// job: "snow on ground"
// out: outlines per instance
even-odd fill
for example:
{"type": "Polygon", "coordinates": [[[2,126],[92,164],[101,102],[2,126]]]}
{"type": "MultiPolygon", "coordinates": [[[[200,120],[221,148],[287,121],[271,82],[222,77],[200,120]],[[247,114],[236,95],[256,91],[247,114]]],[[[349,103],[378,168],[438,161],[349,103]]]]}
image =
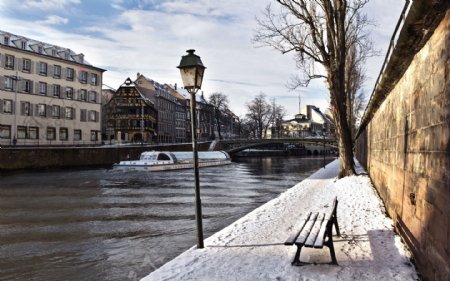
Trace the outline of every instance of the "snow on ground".
{"type": "MultiPolygon", "coordinates": [[[[340,162],[336,160],[297,185],[205,240],[205,249],[191,248],[141,280],[147,281],[154,280],[240,280],[366,280],[419,280],[414,267],[409,261],[410,253],[393,230],[392,220],[385,215],[384,207],[367,175],[354,176],[336,180],[340,162]],[[331,260],[328,248],[318,249],[303,248],[300,260],[317,263],[300,267],[290,265],[296,251],[296,246],[284,246],[284,242],[291,232],[300,215],[309,211],[321,210],[331,205],[334,196],[338,197],[337,217],[341,232],[341,237],[333,236],[338,266],[329,264],[331,260]]],[[[358,165],[358,173],[365,173],[358,165]]]]}

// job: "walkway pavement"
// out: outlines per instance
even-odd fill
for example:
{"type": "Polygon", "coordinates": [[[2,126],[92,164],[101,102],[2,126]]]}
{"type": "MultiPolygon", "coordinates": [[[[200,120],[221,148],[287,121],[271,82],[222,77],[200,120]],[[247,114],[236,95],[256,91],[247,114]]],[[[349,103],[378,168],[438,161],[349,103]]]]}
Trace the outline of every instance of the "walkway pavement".
{"type": "MultiPolygon", "coordinates": [[[[336,180],[339,164],[336,160],[279,196],[204,241],[206,248],[200,250],[193,247],[141,280],[147,281],[154,280],[241,280],[378,280],[418,280],[418,276],[410,260],[410,253],[393,230],[392,220],[387,217],[382,203],[366,175],[348,177],[336,180]],[[328,248],[302,250],[301,260],[318,263],[300,267],[292,266],[291,263],[297,247],[283,245],[299,215],[309,210],[319,210],[326,207],[331,203],[334,196],[338,197],[338,220],[341,231],[341,237],[335,237],[335,248],[339,266],[327,264],[331,261],[328,248]]],[[[357,167],[359,173],[364,173],[361,167],[357,167]]]]}

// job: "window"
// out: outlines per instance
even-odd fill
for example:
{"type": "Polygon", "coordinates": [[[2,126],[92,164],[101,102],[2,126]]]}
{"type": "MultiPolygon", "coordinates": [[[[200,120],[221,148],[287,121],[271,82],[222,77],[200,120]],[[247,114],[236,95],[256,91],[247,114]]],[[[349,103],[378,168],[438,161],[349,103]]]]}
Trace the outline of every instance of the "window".
{"type": "Polygon", "coordinates": [[[54,65],[53,70],[53,77],[56,78],[61,78],[61,66],[57,65],[54,65]]]}
{"type": "Polygon", "coordinates": [[[22,85],[21,90],[22,92],[29,93],[31,92],[31,81],[29,80],[22,80],[21,87],[22,85]]]}
{"type": "Polygon", "coordinates": [[[43,49],[42,46],[38,46],[38,53],[42,53],[43,49]]]}
{"type": "Polygon", "coordinates": [[[80,82],[83,83],[87,83],[87,74],[89,74],[85,71],[81,71],[80,74],[80,82]]]}
{"type": "Polygon", "coordinates": [[[55,49],[52,49],[52,56],[57,56],[57,53],[55,49]]]}
{"type": "Polygon", "coordinates": [[[56,138],[56,129],[53,127],[47,127],[47,140],[55,140],[56,138]]]}
{"type": "Polygon", "coordinates": [[[87,90],[83,89],[81,89],[80,92],[80,100],[82,101],[86,101],[87,99],[87,90]]]}
{"type": "Polygon", "coordinates": [[[75,141],[79,141],[82,140],[82,131],[80,130],[74,130],[74,139],[75,141]]]}
{"type": "Polygon", "coordinates": [[[39,82],[39,94],[44,95],[48,94],[47,93],[47,83],[43,82],[39,82]]]}
{"type": "Polygon", "coordinates": [[[59,139],[62,141],[67,141],[68,139],[68,129],[66,128],[60,128],[59,133],[59,139]]]}
{"type": "Polygon", "coordinates": [[[97,93],[94,91],[90,91],[89,94],[89,102],[96,102],[97,100],[97,93]]]}
{"type": "Polygon", "coordinates": [[[65,109],[65,118],[70,120],[73,119],[73,115],[74,109],[75,108],[67,107],[65,109]]]}
{"type": "Polygon", "coordinates": [[[9,125],[0,125],[0,139],[10,139],[11,137],[11,126],[9,125]]]}
{"type": "Polygon", "coordinates": [[[24,58],[22,62],[22,71],[26,72],[30,72],[31,68],[31,61],[30,59],[26,59],[24,58]]]}
{"type": "Polygon", "coordinates": [[[97,135],[97,131],[93,131],[92,129],[91,134],[91,141],[97,141],[98,139],[97,135]]]}
{"type": "Polygon", "coordinates": [[[29,139],[39,139],[39,128],[37,127],[29,127],[28,134],[29,139]]]}
{"type": "Polygon", "coordinates": [[[66,94],[66,98],[69,99],[73,99],[73,88],[69,87],[66,87],[65,94],[66,94]]]}
{"type": "Polygon", "coordinates": [[[53,97],[60,97],[60,92],[61,88],[60,85],[55,85],[57,84],[53,85],[53,97]]]}
{"type": "Polygon", "coordinates": [[[38,116],[45,117],[46,115],[46,105],[44,104],[38,104],[37,106],[38,116]]]}
{"type": "Polygon", "coordinates": [[[13,83],[14,83],[12,78],[10,77],[5,77],[5,89],[9,90],[13,90],[13,83]]]}
{"type": "Polygon", "coordinates": [[[47,73],[47,63],[41,62],[39,64],[39,74],[41,75],[45,75],[46,77],[47,73]]]}
{"type": "Polygon", "coordinates": [[[10,55],[6,55],[5,58],[5,68],[9,69],[13,69],[14,67],[14,56],[10,55]]]}
{"type": "Polygon", "coordinates": [[[12,104],[13,104],[12,100],[3,100],[3,112],[6,113],[13,113],[12,110],[12,104]]]}
{"type": "Polygon", "coordinates": [[[27,137],[27,127],[25,126],[18,126],[17,129],[17,138],[20,139],[26,139],[27,137]]]}
{"type": "Polygon", "coordinates": [[[26,49],[26,41],[22,41],[21,43],[21,47],[22,49],[26,49]]]}
{"type": "Polygon", "coordinates": [[[30,116],[31,114],[31,107],[30,102],[21,102],[21,114],[23,115],[30,116]]]}
{"type": "Polygon", "coordinates": [[[57,105],[53,105],[52,108],[52,117],[55,118],[59,118],[60,116],[60,107],[57,105]]]}
{"type": "Polygon", "coordinates": [[[96,111],[92,110],[90,111],[89,112],[89,121],[93,122],[97,122],[98,120],[98,113],[96,111]]]}
{"type": "Polygon", "coordinates": [[[10,38],[5,36],[4,39],[4,43],[5,45],[9,45],[9,40],[10,38]]]}
{"type": "Polygon", "coordinates": [[[80,109],[80,121],[82,122],[86,122],[87,120],[87,110],[85,109],[80,109]]]}
{"type": "Polygon", "coordinates": [[[66,74],[67,80],[73,81],[74,79],[74,69],[70,68],[67,68],[66,70],[66,74]]]}
{"type": "Polygon", "coordinates": [[[93,73],[91,75],[91,84],[93,85],[97,85],[98,79],[98,75],[93,73]]]}

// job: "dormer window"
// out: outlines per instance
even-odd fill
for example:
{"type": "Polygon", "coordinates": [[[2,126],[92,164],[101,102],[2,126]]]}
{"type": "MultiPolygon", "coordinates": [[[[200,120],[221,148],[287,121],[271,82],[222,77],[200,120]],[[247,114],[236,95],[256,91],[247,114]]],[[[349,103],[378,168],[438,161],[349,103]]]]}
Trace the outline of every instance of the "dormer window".
{"type": "Polygon", "coordinates": [[[26,49],[26,41],[21,41],[21,47],[22,49],[26,49]]]}
{"type": "Polygon", "coordinates": [[[57,54],[56,50],[54,49],[52,49],[52,56],[56,56],[57,54]]]}
{"type": "Polygon", "coordinates": [[[38,46],[38,53],[42,53],[43,51],[43,50],[42,46],[38,46]]]}
{"type": "Polygon", "coordinates": [[[66,52],[64,55],[65,55],[65,59],[68,60],[69,60],[69,53],[66,52]]]}
{"type": "Polygon", "coordinates": [[[6,36],[4,38],[4,43],[5,45],[9,45],[9,40],[10,38],[6,36]]]}

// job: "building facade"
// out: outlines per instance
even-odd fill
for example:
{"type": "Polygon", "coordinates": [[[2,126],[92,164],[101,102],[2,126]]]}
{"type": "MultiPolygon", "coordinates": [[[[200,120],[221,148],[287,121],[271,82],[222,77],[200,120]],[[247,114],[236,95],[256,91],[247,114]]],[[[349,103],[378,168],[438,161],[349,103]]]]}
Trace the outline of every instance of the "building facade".
{"type": "Polygon", "coordinates": [[[49,44],[6,32],[0,30],[0,145],[5,146],[25,145],[29,146],[44,145],[91,145],[100,143],[100,134],[101,90],[103,69],[93,66],[86,61],[83,54],[77,54],[69,49],[49,44]]]}
{"type": "Polygon", "coordinates": [[[177,142],[177,129],[176,131],[177,107],[180,106],[178,101],[174,96],[170,94],[166,87],[163,85],[138,73],[135,82],[136,86],[143,95],[154,103],[158,113],[157,134],[156,141],[159,143],[173,143],[177,142]]]}
{"type": "Polygon", "coordinates": [[[113,95],[105,106],[105,117],[104,122],[106,127],[105,130],[109,138],[105,141],[110,141],[113,134],[115,143],[127,142],[144,143],[148,143],[155,142],[157,135],[157,118],[158,114],[153,102],[142,94],[130,78],[127,78],[126,80],[113,95]]]}

